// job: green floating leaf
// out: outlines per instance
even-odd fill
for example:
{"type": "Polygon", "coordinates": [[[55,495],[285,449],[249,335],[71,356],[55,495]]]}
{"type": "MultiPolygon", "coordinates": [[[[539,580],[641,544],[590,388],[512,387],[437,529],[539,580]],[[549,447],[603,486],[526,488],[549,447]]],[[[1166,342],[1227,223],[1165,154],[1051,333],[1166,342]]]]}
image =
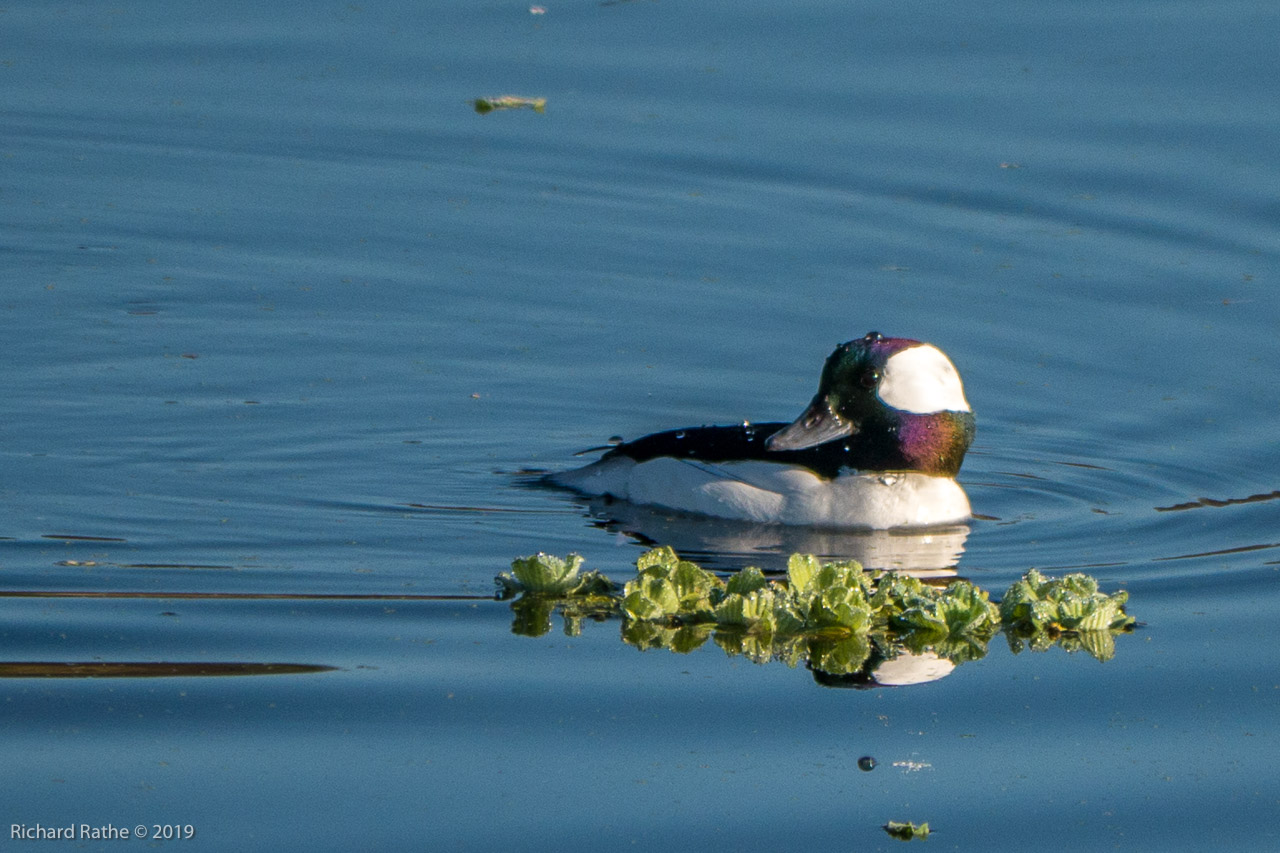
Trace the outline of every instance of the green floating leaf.
{"type": "Polygon", "coordinates": [[[725,589],[725,583],[713,574],[688,561],[679,561],[670,573],[669,577],[679,599],[681,611],[688,614],[697,614],[712,610],[715,601],[725,589]]]}
{"type": "Polygon", "coordinates": [[[659,568],[669,573],[674,570],[680,561],[674,549],[669,546],[661,546],[647,551],[637,559],[637,570],[642,573],[654,568],[659,568]]]}
{"type": "Polygon", "coordinates": [[[918,578],[896,573],[890,573],[880,577],[874,591],[869,598],[868,602],[871,608],[874,620],[877,625],[887,625],[892,618],[922,602],[930,601],[935,593],[918,578]]]}
{"type": "Polygon", "coordinates": [[[908,841],[916,839],[927,839],[930,831],[928,823],[915,824],[910,822],[900,822],[891,820],[882,827],[890,836],[899,840],[908,841]]]}
{"type": "Polygon", "coordinates": [[[680,612],[680,599],[675,586],[667,578],[642,575],[635,580],[625,584],[622,606],[624,612],[630,619],[644,621],[656,621],[671,618],[680,612]]]}
{"type": "Polygon", "coordinates": [[[911,595],[903,612],[889,618],[895,627],[939,640],[952,639],[966,636],[991,638],[1000,626],[999,609],[989,601],[988,594],[967,581],[953,581],[941,593],[930,587],[922,587],[930,593],[911,595]]]}
{"type": "Polygon", "coordinates": [[[517,558],[512,563],[512,572],[499,575],[496,582],[503,588],[504,594],[510,596],[518,593],[556,597],[572,595],[585,595],[608,596],[614,591],[614,584],[601,573],[593,571],[580,576],[578,572],[584,560],[578,553],[561,558],[540,552],[533,556],[517,558]]]}
{"type": "Polygon", "coordinates": [[[504,574],[499,576],[499,582],[520,592],[551,594],[562,594],[577,583],[577,573],[583,561],[581,555],[571,554],[564,559],[540,552],[533,556],[517,558],[512,562],[512,571],[510,575],[504,574]]]}
{"type": "Polygon", "coordinates": [[[726,593],[730,595],[748,595],[769,586],[769,582],[765,577],[760,569],[755,567],[745,567],[730,578],[725,584],[724,588],[726,593]]]}
{"type": "Polygon", "coordinates": [[[724,582],[710,572],[704,570],[692,562],[680,560],[672,549],[664,546],[645,553],[637,561],[638,575],[624,586],[622,607],[630,619],[658,620],[680,618],[686,621],[695,620],[711,611],[724,588],[724,582]]]}
{"type": "Polygon", "coordinates": [[[810,593],[821,566],[818,560],[814,555],[796,553],[789,558],[787,571],[789,587],[794,595],[806,595],[810,593]]]}
{"type": "Polygon", "coordinates": [[[713,609],[712,614],[717,625],[742,628],[764,634],[772,634],[776,631],[777,623],[774,617],[775,593],[772,589],[762,588],[744,594],[730,593],[713,609]]]}

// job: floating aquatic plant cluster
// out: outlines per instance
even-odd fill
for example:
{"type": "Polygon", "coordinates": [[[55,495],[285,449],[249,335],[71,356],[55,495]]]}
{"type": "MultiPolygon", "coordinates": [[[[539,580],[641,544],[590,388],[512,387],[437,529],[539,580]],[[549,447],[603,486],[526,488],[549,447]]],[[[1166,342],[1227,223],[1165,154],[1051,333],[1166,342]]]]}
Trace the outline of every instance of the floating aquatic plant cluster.
{"type": "Polygon", "coordinates": [[[1000,603],[1000,612],[1012,650],[1019,652],[1025,646],[1041,651],[1056,643],[1069,651],[1083,649],[1100,660],[1109,660],[1114,654],[1114,635],[1131,628],[1135,621],[1123,609],[1129,594],[1123,590],[1110,595],[1100,593],[1096,579],[1081,573],[1070,574],[1060,579],[1047,578],[1033,568],[1009,588],[1000,603]]]}
{"type": "Polygon", "coordinates": [[[1123,611],[1127,593],[1100,593],[1095,580],[1081,573],[1051,580],[1032,570],[1010,588],[997,607],[978,586],[960,578],[940,587],[900,573],[868,573],[855,561],[822,562],[810,555],[792,555],[785,578],[770,580],[757,568],[748,568],[724,579],[662,546],[645,553],[637,560],[637,575],[621,587],[597,571],[580,573],[583,560],[576,554],[564,559],[543,554],[515,559],[511,573],[497,577],[504,598],[515,598],[516,633],[539,635],[549,630],[552,612],[560,610],[568,633],[579,633],[582,620],[622,616],[622,639],[637,647],[689,652],[711,639],[731,654],[743,654],[760,663],[779,659],[793,666],[805,660],[815,670],[835,675],[855,673],[875,650],[880,658],[891,658],[901,652],[930,652],[957,664],[985,656],[988,641],[1003,628],[1014,651],[1046,649],[1058,642],[1070,651],[1082,649],[1104,661],[1114,655],[1114,634],[1130,629],[1135,621],[1123,611]]]}

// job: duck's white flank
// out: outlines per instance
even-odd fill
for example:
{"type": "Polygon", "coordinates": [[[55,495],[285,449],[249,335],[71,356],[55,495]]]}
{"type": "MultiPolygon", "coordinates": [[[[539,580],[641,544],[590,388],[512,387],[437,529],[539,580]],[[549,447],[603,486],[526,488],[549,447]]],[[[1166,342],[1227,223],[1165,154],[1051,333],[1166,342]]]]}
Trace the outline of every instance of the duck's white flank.
{"type": "Polygon", "coordinates": [[[750,460],[713,463],[664,456],[640,463],[625,457],[615,457],[552,476],[555,483],[591,495],[608,495],[624,500],[728,519],[786,524],[880,529],[937,526],[968,521],[972,510],[965,492],[953,479],[914,473],[844,474],[828,481],[806,467],[750,460]]]}
{"type": "Polygon", "coordinates": [[[926,344],[903,350],[892,355],[886,360],[878,395],[885,404],[902,411],[925,414],[947,411],[970,411],[958,372],[947,356],[934,346],[926,344]]]}

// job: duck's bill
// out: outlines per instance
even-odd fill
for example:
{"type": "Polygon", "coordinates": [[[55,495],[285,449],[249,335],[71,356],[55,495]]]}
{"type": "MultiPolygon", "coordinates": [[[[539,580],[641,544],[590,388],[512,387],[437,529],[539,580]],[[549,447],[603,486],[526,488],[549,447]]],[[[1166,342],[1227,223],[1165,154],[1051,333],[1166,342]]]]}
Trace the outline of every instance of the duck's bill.
{"type": "Polygon", "coordinates": [[[854,435],[857,431],[856,426],[851,422],[842,419],[832,412],[824,399],[819,398],[814,400],[806,410],[792,423],[770,437],[766,442],[767,449],[773,451],[802,450],[854,435]]]}

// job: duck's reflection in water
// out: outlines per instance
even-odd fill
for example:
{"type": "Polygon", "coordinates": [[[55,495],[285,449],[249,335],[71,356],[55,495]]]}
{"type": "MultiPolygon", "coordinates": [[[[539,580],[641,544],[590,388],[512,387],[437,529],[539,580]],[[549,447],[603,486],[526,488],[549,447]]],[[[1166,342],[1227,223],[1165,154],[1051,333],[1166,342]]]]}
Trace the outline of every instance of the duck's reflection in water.
{"type": "Polygon", "coordinates": [[[816,683],[824,687],[866,689],[881,687],[899,687],[926,683],[938,680],[951,674],[956,667],[955,663],[931,651],[917,653],[902,651],[889,660],[874,653],[855,674],[834,674],[821,671],[810,665],[810,670],[816,683]]]}
{"type": "Polygon", "coordinates": [[[590,513],[600,527],[648,545],[669,545],[680,555],[715,571],[733,570],[751,564],[767,571],[783,571],[792,553],[813,554],[824,560],[856,560],[869,570],[891,570],[922,578],[954,578],[970,530],[967,525],[905,530],[853,530],[825,529],[731,521],[677,513],[621,501],[598,499],[589,504],[590,513]]]}

